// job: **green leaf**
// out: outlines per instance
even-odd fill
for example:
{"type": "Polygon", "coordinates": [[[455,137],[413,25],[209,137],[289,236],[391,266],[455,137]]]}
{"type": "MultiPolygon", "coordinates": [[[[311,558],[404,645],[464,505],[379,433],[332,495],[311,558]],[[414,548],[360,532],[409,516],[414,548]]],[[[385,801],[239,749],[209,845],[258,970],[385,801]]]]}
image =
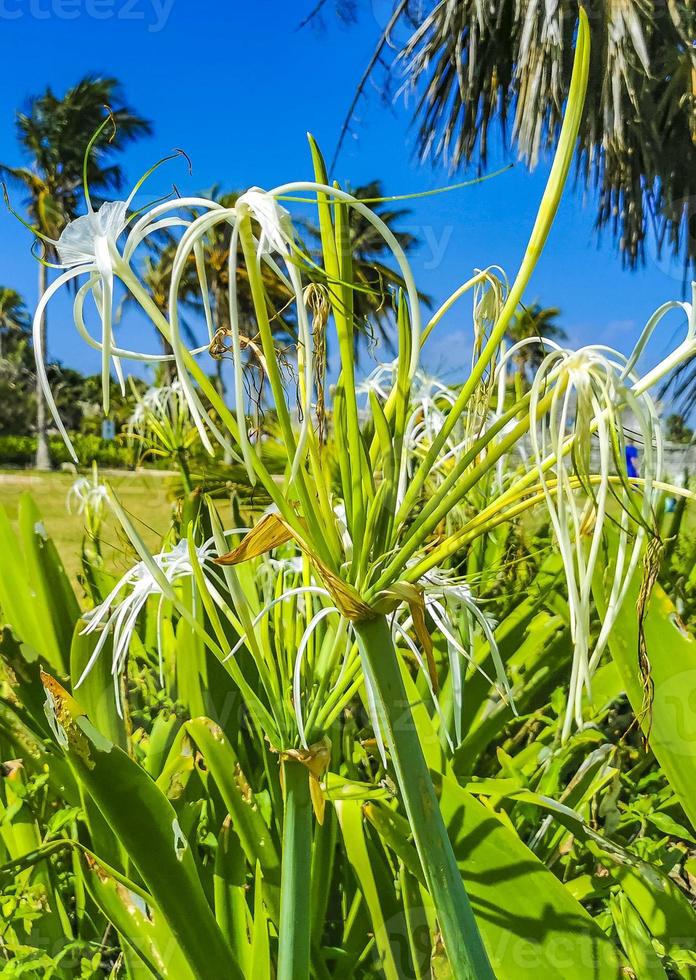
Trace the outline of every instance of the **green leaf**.
{"type": "MultiPolygon", "coordinates": [[[[546,980],[595,980],[623,976],[624,963],[619,951],[563,884],[519,838],[515,832],[447,774],[436,731],[424,705],[420,703],[413,707],[413,716],[430,765],[440,774],[435,776],[441,808],[464,882],[497,980],[522,980],[543,974],[546,980]]],[[[413,683],[404,672],[409,703],[417,697],[413,683]]],[[[521,797],[529,792],[514,789],[508,781],[488,781],[507,783],[510,794],[521,797]]],[[[559,808],[552,800],[548,805],[559,808]]]]}
{"type": "Polygon", "coordinates": [[[66,746],[66,751],[81,781],[137,869],[153,899],[161,910],[183,954],[194,972],[201,976],[223,976],[241,979],[242,975],[208,905],[197,871],[189,843],[181,834],[175,810],[150,776],[125,753],[99,733],[76,701],[53,679],[44,674],[43,678],[56,729],[66,746]]]}
{"type": "Polygon", "coordinates": [[[13,530],[5,509],[0,505],[0,554],[6,556],[0,564],[0,610],[3,622],[11,626],[13,632],[22,645],[22,653],[26,660],[31,662],[40,659],[61,673],[66,673],[69,644],[63,652],[58,643],[50,610],[46,606],[46,595],[38,574],[33,569],[36,561],[30,561],[13,530]]]}
{"type": "Polygon", "coordinates": [[[668,814],[662,812],[656,811],[646,815],[646,819],[664,834],[683,839],[693,845],[696,845],[696,839],[692,833],[668,814]]]}
{"type": "Polygon", "coordinates": [[[95,860],[90,854],[81,853],[81,865],[87,888],[93,900],[126,943],[131,947],[154,975],[169,980],[196,980],[196,976],[183,955],[172,932],[150,896],[115,872],[102,862],[95,860]]]}
{"type": "Polygon", "coordinates": [[[61,672],[67,673],[69,654],[74,627],[80,616],[79,604],[64,568],[53,543],[46,531],[36,504],[27,493],[20,497],[18,520],[30,582],[52,626],[58,651],[61,672]]]}
{"type": "Polygon", "coordinates": [[[262,869],[267,903],[275,922],[278,905],[278,889],[280,882],[280,861],[276,844],[255,803],[251,790],[232,746],[218,725],[206,718],[199,718],[185,723],[185,730],[203,757],[207,768],[215,782],[232,819],[232,825],[251,867],[258,863],[262,869]]]}
{"type": "MultiPolygon", "coordinates": [[[[430,980],[431,974],[430,967],[433,963],[433,976],[435,972],[433,958],[432,931],[435,917],[433,908],[425,908],[424,898],[427,894],[423,889],[419,888],[418,883],[405,867],[401,864],[399,878],[412,963],[414,980],[430,980]]],[[[442,958],[446,961],[446,956],[442,958]]]]}
{"type": "Polygon", "coordinates": [[[251,964],[249,975],[250,980],[268,980],[272,975],[270,960],[270,951],[268,931],[268,923],[264,901],[263,878],[261,868],[257,863],[255,879],[252,942],[250,958],[251,964]]]}
{"type": "Polygon", "coordinates": [[[640,917],[624,893],[620,893],[611,899],[610,908],[619,937],[628,956],[637,980],[666,980],[667,976],[653,947],[648,933],[640,917]]]}
{"type": "Polygon", "coordinates": [[[574,836],[581,839],[597,860],[621,886],[646,923],[651,934],[656,938],[672,953],[680,954],[696,933],[696,914],[685,896],[674,881],[659,868],[646,862],[636,855],[596,832],[569,806],[527,789],[508,787],[508,781],[491,779],[471,782],[468,789],[478,793],[530,803],[549,813],[574,836]]]}
{"type": "MultiPolygon", "coordinates": [[[[109,638],[97,659],[79,687],[79,699],[87,714],[101,734],[124,750],[128,749],[124,720],[118,716],[111,665],[112,659],[112,639],[109,638]]],[[[100,632],[82,635],[81,630],[85,624],[79,620],[75,627],[70,650],[70,673],[73,691],[80,678],[101,636],[100,632]]]]}
{"type": "MultiPolygon", "coordinates": [[[[446,775],[440,779],[440,804],[469,896],[498,980],[520,980],[542,974],[548,978],[587,980],[622,976],[623,964],[618,950],[566,888],[498,817],[446,775]]],[[[400,857],[408,845],[404,835],[401,842],[400,857]]],[[[398,822],[392,819],[392,833],[398,832],[398,822]]]]}
{"type": "MultiPolygon", "coordinates": [[[[638,661],[638,629],[636,602],[640,590],[641,574],[640,568],[631,583],[609,639],[609,649],[619,671],[623,686],[653,752],[692,825],[696,829],[696,684],[696,640],[684,628],[670,599],[659,585],[655,585],[644,623],[645,638],[653,692],[651,707],[647,714],[644,709],[644,687],[638,661]]],[[[595,596],[600,612],[606,607],[606,591],[599,576],[595,582],[595,596]]]]}
{"type": "Polygon", "coordinates": [[[251,920],[246,900],[246,862],[237,836],[228,819],[226,819],[219,835],[215,859],[214,884],[215,908],[216,919],[231,946],[235,951],[243,972],[247,974],[251,960],[251,944],[249,938],[251,920]]]}
{"type": "Polygon", "coordinates": [[[155,718],[147,741],[145,758],[143,763],[146,770],[153,778],[157,779],[163,770],[168,754],[180,726],[180,722],[174,713],[162,712],[155,718]]]}
{"type": "Polygon", "coordinates": [[[360,805],[353,801],[339,801],[335,806],[343,838],[346,854],[355,874],[357,882],[369,912],[378,953],[381,970],[386,980],[400,980],[401,974],[395,961],[390,938],[389,914],[385,915],[384,903],[386,896],[380,892],[365,838],[362,813],[360,805]]]}
{"type": "Polygon", "coordinates": [[[693,947],[693,938],[696,934],[696,913],[688,900],[671,878],[656,868],[637,859],[627,860],[624,856],[601,851],[589,841],[588,845],[600,862],[607,868],[614,879],[619,882],[624,892],[640,915],[652,936],[660,942],[669,954],[678,954],[693,947]]]}

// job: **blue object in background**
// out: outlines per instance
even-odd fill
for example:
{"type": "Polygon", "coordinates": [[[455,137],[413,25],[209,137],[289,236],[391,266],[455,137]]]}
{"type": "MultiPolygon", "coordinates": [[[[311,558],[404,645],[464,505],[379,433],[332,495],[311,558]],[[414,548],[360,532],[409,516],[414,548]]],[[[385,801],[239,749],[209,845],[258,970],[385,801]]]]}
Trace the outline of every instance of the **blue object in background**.
{"type": "Polygon", "coordinates": [[[113,419],[106,418],[102,421],[101,432],[101,436],[103,440],[110,441],[115,439],[115,423],[113,419]]]}
{"type": "Polygon", "coordinates": [[[638,450],[633,444],[628,444],[625,449],[626,466],[626,470],[628,478],[638,477],[639,473],[637,468],[638,458],[638,450]]]}

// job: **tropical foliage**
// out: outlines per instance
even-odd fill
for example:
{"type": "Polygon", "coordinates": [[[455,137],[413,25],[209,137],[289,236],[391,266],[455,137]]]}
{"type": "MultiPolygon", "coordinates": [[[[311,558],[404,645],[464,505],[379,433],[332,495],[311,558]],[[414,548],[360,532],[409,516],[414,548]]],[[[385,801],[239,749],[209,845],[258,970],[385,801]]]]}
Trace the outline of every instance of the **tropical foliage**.
{"type": "MultiPolygon", "coordinates": [[[[103,205],[95,223],[78,218],[63,229],[56,249],[65,272],[45,301],[74,279],[76,329],[89,293],[97,301],[104,407],[110,406],[112,372],[156,356],[115,345],[110,285],[116,278],[165,339],[176,380],[142,395],[130,426],[134,442],[180,466],[181,493],[159,551],[147,549],[138,526],[96,469],[76,482],[69,500],[86,518],[79,583],[70,582],[31,497],[23,498],[16,528],[0,510],[0,608],[2,612],[0,715],[0,892],[6,976],[170,978],[449,977],[691,977],[694,973],[694,642],[693,546],[684,513],[695,494],[664,482],[660,417],[651,391],[696,348],[696,307],[670,302],[651,316],[635,350],[627,356],[600,344],[575,351],[528,334],[510,345],[510,330],[555,216],[574,153],[589,72],[589,24],[581,12],[570,95],[555,159],[522,263],[509,287],[494,269],[479,270],[427,319],[405,252],[377,212],[330,181],[320,150],[310,138],[313,179],[243,192],[229,206],[212,199],[173,199],[133,215],[126,201],[103,205]],[[357,279],[350,230],[353,210],[380,235],[398,271],[395,359],[358,381],[355,352],[357,279]],[[463,384],[449,387],[423,373],[419,355],[449,309],[466,294],[472,299],[473,363],[463,384]],[[228,339],[232,360],[231,406],[205,370],[216,337],[203,252],[217,229],[229,234],[228,339]],[[153,301],[132,253],[167,223],[178,230],[166,307],[153,301]],[[251,495],[214,496],[190,472],[191,446],[229,453],[245,474],[251,495]],[[647,374],[637,360],[664,315],[677,306],[687,319],[686,340],[647,374]],[[193,256],[209,343],[190,350],[182,333],[179,291],[193,256]],[[288,290],[296,332],[293,350],[274,334],[268,278],[288,290]],[[106,506],[116,515],[127,540],[120,568],[106,564],[99,541],[106,506]],[[627,412],[645,447],[641,478],[626,477],[624,421],[627,412]],[[308,254],[290,209],[296,200],[315,209],[320,248],[308,254]],[[541,344],[544,355],[525,386],[509,382],[516,355],[541,344]],[[238,266],[253,308],[254,344],[244,343],[243,294],[236,292],[238,266]],[[325,386],[327,337],[337,347],[340,370],[334,387],[325,386]],[[245,369],[263,377],[263,411],[247,396],[245,369]]],[[[44,364],[36,368],[56,423],[72,446],[44,364]]]]}

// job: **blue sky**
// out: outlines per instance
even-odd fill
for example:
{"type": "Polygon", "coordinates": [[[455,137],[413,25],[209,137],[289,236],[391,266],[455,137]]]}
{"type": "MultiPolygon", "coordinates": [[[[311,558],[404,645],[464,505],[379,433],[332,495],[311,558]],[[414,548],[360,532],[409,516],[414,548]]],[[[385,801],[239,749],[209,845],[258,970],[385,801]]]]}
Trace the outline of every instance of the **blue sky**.
{"type": "MultiPolygon", "coordinates": [[[[311,130],[330,157],[347,107],[390,6],[389,0],[364,1],[358,25],[346,28],[328,13],[324,29],[296,27],[315,1],[258,0],[254,5],[218,0],[196,3],[179,0],[0,0],[0,29],[3,57],[0,97],[0,160],[20,163],[12,125],[16,108],[49,83],[59,93],[87,72],[115,75],[122,81],[129,101],[155,124],[155,136],[129,148],[122,161],[133,181],[154,161],[175,146],[183,147],[193,161],[193,176],[177,161],[150,186],[154,194],[167,192],[173,179],[182,192],[209,187],[216,182],[229,189],[312,177],[305,132],[311,130]]],[[[664,300],[682,297],[681,269],[657,258],[650,246],[644,270],[625,272],[609,235],[599,245],[593,231],[594,201],[569,187],[544,254],[525,299],[562,308],[561,322],[574,344],[603,342],[628,351],[649,314],[664,300]]],[[[512,278],[522,255],[544,184],[549,161],[530,176],[522,165],[484,184],[413,202],[409,226],[424,242],[413,262],[419,287],[441,301],[476,268],[498,263],[512,278]]],[[[445,185],[454,178],[415,159],[411,105],[385,100],[369,85],[334,176],[355,185],[379,176],[389,194],[423,191],[445,185]]],[[[6,212],[0,212],[1,283],[20,289],[33,306],[37,268],[29,252],[29,237],[6,212]]],[[[470,343],[470,304],[456,308],[429,342],[427,365],[453,377],[465,373],[470,343]]],[[[58,300],[49,317],[49,346],[52,356],[88,372],[99,369],[94,355],[75,337],[67,304],[58,300]]],[[[152,349],[151,331],[146,322],[128,318],[121,328],[120,342],[152,349]]],[[[677,317],[666,322],[647,359],[654,362],[684,330],[677,317]]]]}

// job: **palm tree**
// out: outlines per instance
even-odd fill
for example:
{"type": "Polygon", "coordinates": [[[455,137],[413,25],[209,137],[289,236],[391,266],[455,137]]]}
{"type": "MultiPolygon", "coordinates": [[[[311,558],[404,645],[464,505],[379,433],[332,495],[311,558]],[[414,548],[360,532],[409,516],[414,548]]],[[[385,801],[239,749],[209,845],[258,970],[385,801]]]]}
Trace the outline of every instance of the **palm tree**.
{"type": "Polygon", "coordinates": [[[544,339],[558,341],[566,339],[566,333],[556,322],[561,310],[554,307],[543,307],[536,301],[530,306],[521,306],[512,319],[507,330],[507,336],[510,343],[515,344],[521,341],[539,339],[539,343],[530,343],[521,348],[513,357],[517,370],[523,379],[528,380],[529,373],[535,372],[539,367],[547,351],[540,342],[544,339]]]}
{"type": "Polygon", "coordinates": [[[30,332],[31,323],[29,314],[23,299],[17,291],[8,287],[0,286],[0,360],[4,359],[16,349],[18,342],[27,338],[30,332]]]}
{"type": "Polygon", "coordinates": [[[665,424],[665,433],[668,440],[675,442],[684,444],[691,443],[694,437],[693,429],[688,425],[683,414],[679,413],[673,413],[667,416],[665,424]]]}
{"type": "MultiPolygon", "coordinates": [[[[29,223],[46,238],[56,240],[67,223],[76,216],[83,197],[82,177],[84,158],[90,139],[104,120],[106,106],[112,106],[114,130],[111,140],[105,139],[95,145],[87,163],[87,180],[92,193],[117,191],[123,184],[124,177],[121,167],[111,161],[112,156],[129,142],[151,132],[151,125],[123,102],[119,82],[115,78],[86,76],[62,96],[58,96],[49,88],[31,100],[26,110],[16,115],[16,130],[21,152],[27,161],[27,166],[0,165],[0,173],[23,190],[29,223]]],[[[37,469],[50,468],[46,423],[46,408],[42,392],[37,385],[37,469]]],[[[47,288],[48,267],[40,262],[38,276],[39,299],[47,288]]],[[[44,259],[50,261],[56,260],[51,246],[47,244],[44,259]]],[[[45,351],[46,317],[41,324],[45,351]]]]}
{"type": "MultiPolygon", "coordinates": [[[[406,287],[398,269],[388,263],[391,251],[372,223],[352,207],[349,212],[350,249],[353,263],[353,275],[356,286],[353,293],[353,313],[356,326],[356,344],[361,341],[373,342],[375,331],[390,351],[394,349],[393,330],[394,297],[399,289],[406,287]]],[[[412,215],[411,209],[391,207],[385,200],[382,182],[375,180],[348,191],[358,199],[369,203],[370,208],[389,228],[407,255],[421,244],[416,235],[397,226],[412,215]]],[[[308,223],[307,228],[312,237],[319,238],[319,228],[308,223]]],[[[432,302],[429,296],[420,293],[421,300],[428,306],[432,302]]]]}
{"type": "MultiPolygon", "coordinates": [[[[692,0],[584,0],[592,31],[592,55],[588,92],[577,152],[580,183],[596,187],[598,193],[597,230],[607,227],[616,238],[625,262],[632,267],[643,258],[646,232],[652,225],[660,248],[665,243],[688,264],[696,259],[696,235],[692,234],[696,210],[696,5],[692,0]]],[[[350,109],[340,140],[350,127],[352,112],[372,73],[381,67],[392,44],[396,21],[412,35],[390,66],[405,74],[417,97],[418,139],[422,155],[453,170],[475,161],[485,169],[492,132],[497,129],[505,142],[510,135],[519,154],[531,168],[556,140],[569,84],[578,0],[502,0],[493,4],[474,0],[443,0],[425,5],[419,0],[394,0],[393,16],[381,34],[350,109]]],[[[340,12],[346,0],[333,0],[340,12]]]]}

